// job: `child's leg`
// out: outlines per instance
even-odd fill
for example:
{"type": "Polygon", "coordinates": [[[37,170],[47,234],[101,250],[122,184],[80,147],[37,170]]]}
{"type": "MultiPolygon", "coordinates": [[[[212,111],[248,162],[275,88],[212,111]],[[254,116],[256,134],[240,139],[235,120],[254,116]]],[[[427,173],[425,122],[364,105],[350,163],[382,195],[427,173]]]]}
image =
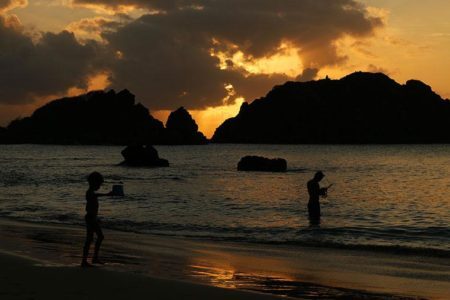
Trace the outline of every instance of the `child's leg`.
{"type": "Polygon", "coordinates": [[[85,263],[87,263],[87,260],[89,252],[90,246],[93,240],[93,236],[94,232],[87,226],[87,230],[85,243],[83,249],[83,253],[82,264],[85,263]]]}
{"type": "Polygon", "coordinates": [[[85,217],[86,227],[86,238],[83,249],[83,255],[81,265],[84,266],[88,266],[87,260],[89,252],[90,246],[93,240],[94,230],[94,225],[90,216],[86,215],[85,217]]]}
{"type": "Polygon", "coordinates": [[[95,230],[97,237],[97,239],[95,245],[95,250],[93,258],[93,261],[98,261],[98,256],[101,244],[104,238],[104,236],[101,228],[98,222],[95,230]]]}

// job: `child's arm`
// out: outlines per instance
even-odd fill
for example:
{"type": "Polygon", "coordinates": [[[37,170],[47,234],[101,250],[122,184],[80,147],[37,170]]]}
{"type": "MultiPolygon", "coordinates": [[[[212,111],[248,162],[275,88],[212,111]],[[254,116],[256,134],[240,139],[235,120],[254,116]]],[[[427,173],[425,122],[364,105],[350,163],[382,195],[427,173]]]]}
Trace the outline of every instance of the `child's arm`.
{"type": "Polygon", "coordinates": [[[98,197],[112,196],[113,194],[113,192],[108,192],[110,193],[96,193],[95,195],[98,197]]]}

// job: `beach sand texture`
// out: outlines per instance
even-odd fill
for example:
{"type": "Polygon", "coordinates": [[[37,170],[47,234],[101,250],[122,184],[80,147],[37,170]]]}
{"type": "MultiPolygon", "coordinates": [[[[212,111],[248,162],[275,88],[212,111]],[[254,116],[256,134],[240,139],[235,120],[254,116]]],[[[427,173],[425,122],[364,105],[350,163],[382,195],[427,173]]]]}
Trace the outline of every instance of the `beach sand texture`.
{"type": "Polygon", "coordinates": [[[28,223],[1,219],[0,230],[2,242],[0,299],[7,299],[71,299],[136,299],[143,298],[164,299],[273,299],[274,295],[288,296],[303,299],[448,299],[450,287],[450,266],[446,258],[407,257],[359,251],[325,249],[227,243],[162,237],[105,230],[106,240],[101,254],[108,265],[92,269],[81,269],[79,265],[84,232],[83,227],[28,223]],[[244,291],[262,292],[266,295],[243,292],[244,291]]]}
{"type": "Polygon", "coordinates": [[[0,258],[1,269],[0,274],[1,285],[0,294],[0,299],[113,299],[219,299],[246,299],[250,300],[257,299],[277,299],[277,297],[242,291],[224,289],[178,281],[155,278],[129,273],[108,271],[100,268],[85,269],[72,267],[46,267],[35,265],[37,262],[14,256],[2,254],[0,258]]]}

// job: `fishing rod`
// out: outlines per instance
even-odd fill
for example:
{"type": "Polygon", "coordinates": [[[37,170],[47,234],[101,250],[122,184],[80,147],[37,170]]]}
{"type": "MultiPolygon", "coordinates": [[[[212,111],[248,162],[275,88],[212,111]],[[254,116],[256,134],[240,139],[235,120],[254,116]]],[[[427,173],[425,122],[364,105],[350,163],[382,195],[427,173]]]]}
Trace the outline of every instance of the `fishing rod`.
{"type": "Polygon", "coordinates": [[[333,186],[336,184],[332,183],[330,183],[325,177],[326,184],[328,184],[328,186],[320,189],[323,191],[323,195],[322,196],[323,198],[327,198],[328,194],[328,190],[333,186]]]}

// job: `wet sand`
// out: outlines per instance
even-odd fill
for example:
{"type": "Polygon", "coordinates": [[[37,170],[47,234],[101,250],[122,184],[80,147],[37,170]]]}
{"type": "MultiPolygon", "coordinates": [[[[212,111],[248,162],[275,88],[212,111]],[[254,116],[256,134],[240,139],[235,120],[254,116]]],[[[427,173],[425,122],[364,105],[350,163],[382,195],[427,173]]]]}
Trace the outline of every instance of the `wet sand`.
{"type": "Polygon", "coordinates": [[[107,265],[93,269],[81,269],[79,265],[84,233],[83,227],[63,225],[27,223],[6,219],[0,219],[0,248],[3,254],[0,258],[0,279],[7,289],[0,289],[0,299],[50,299],[58,297],[82,299],[98,296],[119,299],[125,296],[140,297],[151,295],[155,299],[264,299],[261,295],[245,292],[253,291],[273,297],[277,295],[306,299],[416,299],[420,298],[448,299],[450,288],[450,263],[447,258],[408,256],[365,251],[361,251],[217,242],[164,237],[109,230],[104,230],[106,237],[101,254],[107,265]],[[95,284],[95,278],[101,278],[99,288],[95,284]]]}
{"type": "Polygon", "coordinates": [[[224,289],[178,281],[155,278],[129,273],[108,271],[101,268],[86,269],[70,267],[47,267],[39,266],[36,261],[29,260],[11,255],[0,254],[0,276],[1,284],[0,299],[113,299],[200,299],[246,299],[250,300],[263,299],[269,300],[278,298],[273,296],[234,290],[224,289]]]}

